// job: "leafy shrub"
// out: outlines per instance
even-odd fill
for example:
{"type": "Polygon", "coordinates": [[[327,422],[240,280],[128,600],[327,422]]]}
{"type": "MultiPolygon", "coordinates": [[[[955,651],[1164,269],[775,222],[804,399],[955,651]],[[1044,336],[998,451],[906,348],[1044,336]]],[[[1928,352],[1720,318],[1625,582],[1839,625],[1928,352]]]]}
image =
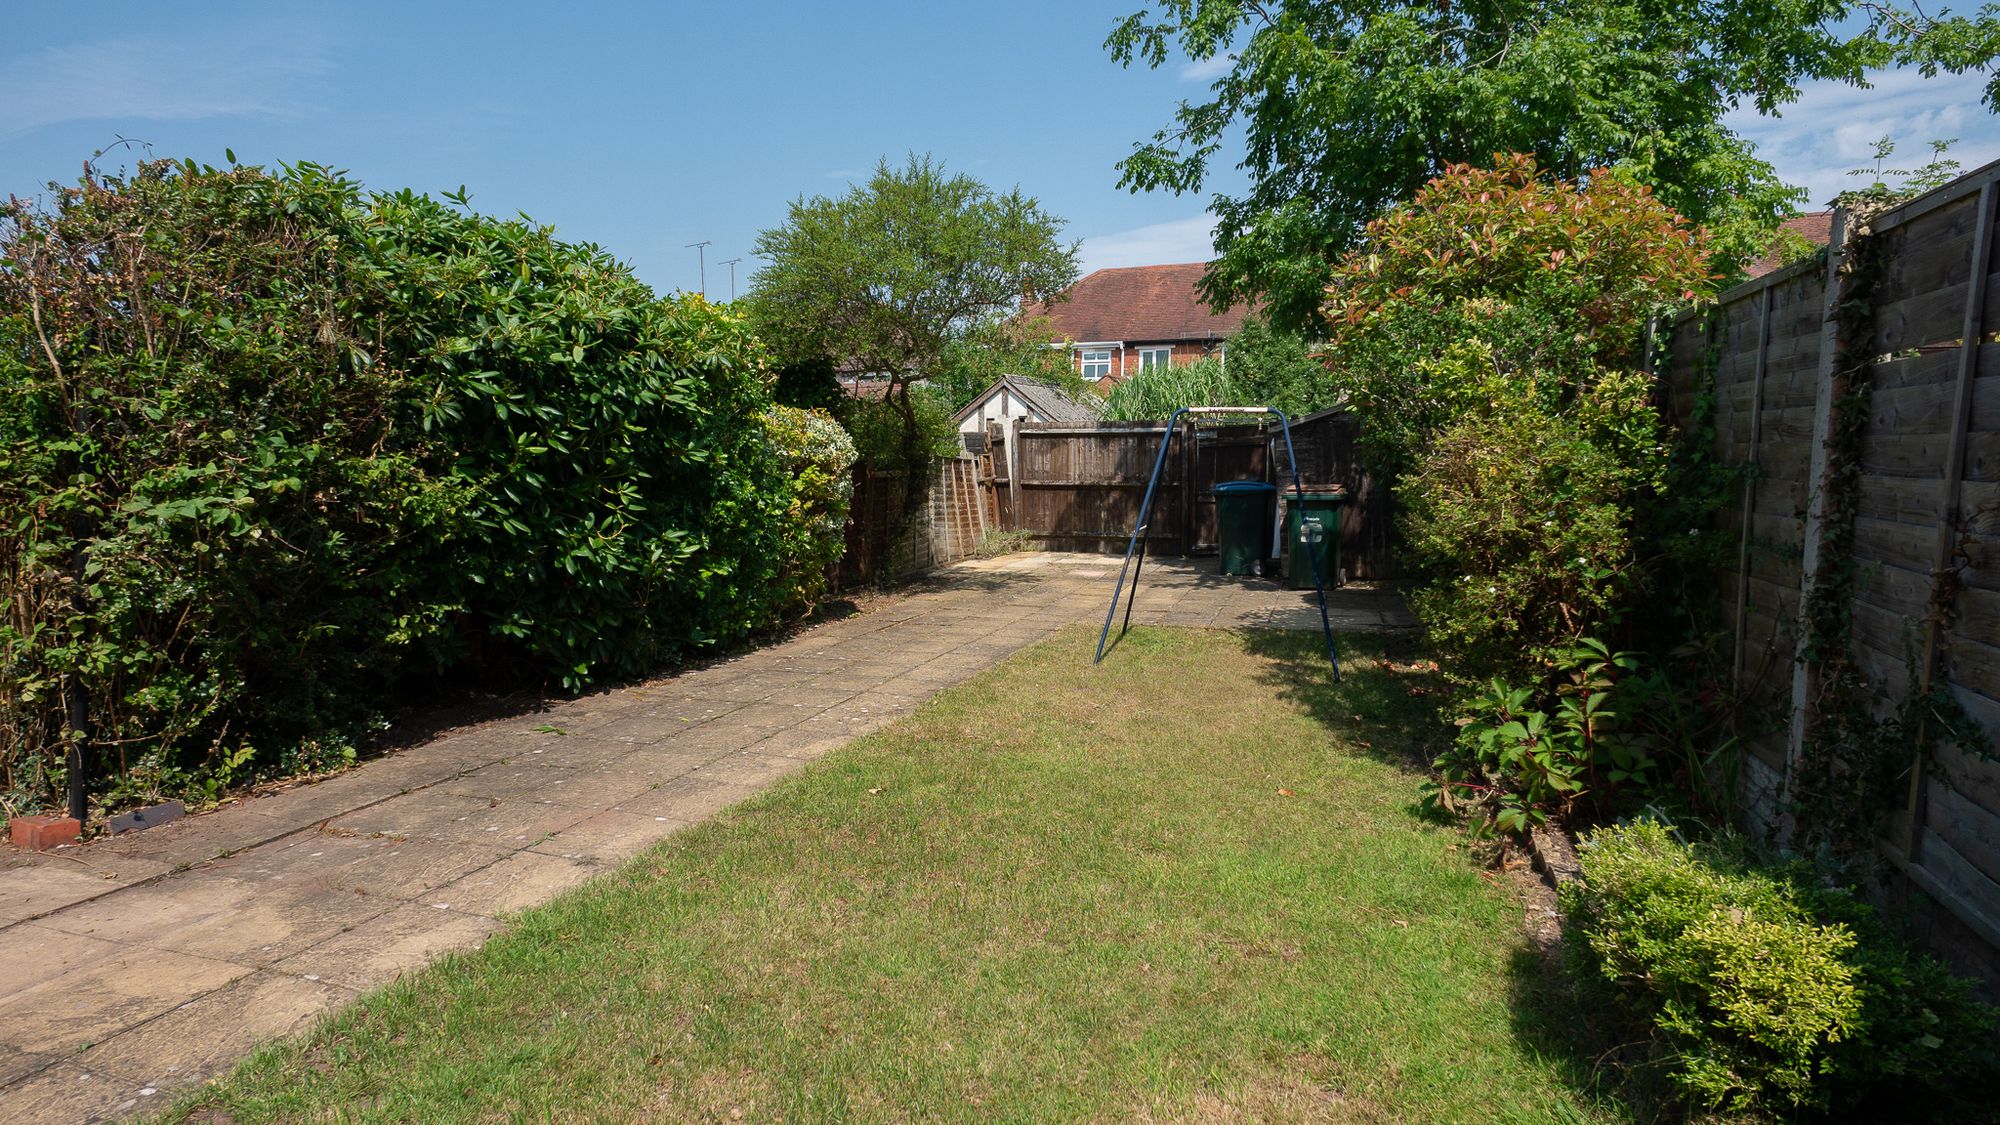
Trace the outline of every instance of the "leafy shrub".
{"type": "Polygon", "coordinates": [[[1644,188],[1608,172],[1583,184],[1545,179],[1531,158],[1512,155],[1489,170],[1455,166],[1367,228],[1363,243],[1339,265],[1328,293],[1329,336],[1324,353],[1332,381],[1364,419],[1362,437],[1373,467],[1393,479],[1408,560],[1419,580],[1410,597],[1449,677],[1465,685],[1496,682],[1480,734],[1539,713],[1552,725],[1482,747],[1461,743],[1447,761],[1491,759],[1514,826],[1570,806],[1597,762],[1582,752],[1591,737],[1555,724],[1573,668],[1569,655],[1585,638],[1620,638],[1625,616],[1654,579],[1651,567],[1668,556],[1650,541],[1642,552],[1640,515],[1672,497],[1676,516],[1701,504],[1676,492],[1671,442],[1637,362],[1646,316],[1707,289],[1701,238],[1644,188]],[[1543,749],[1514,755],[1515,743],[1543,749]]]}
{"type": "Polygon", "coordinates": [[[1650,402],[1649,383],[1640,373],[1607,371],[1597,374],[1588,393],[1559,409],[1531,379],[1490,378],[1477,386],[1480,401],[1430,440],[1400,491],[1407,551],[1429,579],[1412,593],[1412,603],[1446,664],[1460,678],[1478,680],[1498,675],[1529,684],[1545,679],[1554,660],[1582,637],[1605,630],[1633,588],[1633,511],[1660,491],[1665,432],[1650,402]]]}
{"type": "Polygon", "coordinates": [[[16,595],[0,613],[0,760],[10,803],[39,803],[60,785],[65,706],[83,701],[99,747],[116,749],[99,795],[108,801],[208,791],[224,780],[337,763],[352,755],[352,739],[406,680],[472,667],[503,677],[548,677],[569,686],[637,671],[764,624],[785,600],[783,522],[791,490],[763,433],[763,351],[738,318],[695,299],[662,302],[599,248],[559,242],[548,229],[409,194],[365,195],[356,183],[308,164],[279,173],[154,162],[127,179],[88,178],[44,211],[16,203],[0,214],[0,565],[16,595]]]}
{"type": "Polygon", "coordinates": [[[1224,365],[1233,394],[1244,404],[1274,406],[1294,418],[1333,406],[1340,397],[1325,366],[1302,335],[1276,330],[1262,319],[1252,318],[1226,340],[1224,365]]]}
{"type": "Polygon", "coordinates": [[[1722,848],[1695,849],[1680,842],[1658,821],[1645,820],[1592,833],[1580,845],[1585,882],[1566,889],[1563,902],[1577,963],[1645,1019],[1668,1050],[1672,1075],[1690,1101],[1707,1108],[1791,1113],[1801,1109],[1849,1113],[1887,1098],[1897,1120],[1952,1104],[1955,1086],[1981,1067],[1992,1014],[1968,998],[1966,986],[1874,925],[1850,895],[1814,888],[1795,872],[1764,873],[1722,848]]]}
{"type": "Polygon", "coordinates": [[[855,446],[845,429],[824,411],[775,406],[764,415],[766,433],[792,483],[790,506],[784,517],[783,609],[809,609],[825,588],[830,568],[838,561],[844,544],[844,529],[853,492],[852,468],[856,460],[855,446]]]}
{"type": "MultiPolygon", "coordinates": [[[[894,400],[869,396],[849,395],[835,414],[851,436],[860,463],[871,470],[889,472],[906,470],[905,419],[894,400]]],[[[950,402],[941,391],[923,386],[910,387],[909,398],[918,437],[916,449],[932,466],[939,460],[955,456],[962,449],[950,402]]]]}
{"type": "Polygon", "coordinates": [[[1553,708],[1540,706],[1531,687],[1511,687],[1497,678],[1464,705],[1464,720],[1452,748],[1434,763],[1442,779],[1433,789],[1432,803],[1454,808],[1475,807],[1498,829],[1518,833],[1550,819],[1565,819],[1575,804],[1599,796],[1600,787],[1647,793],[1657,766],[1649,741],[1621,720],[1621,706],[1639,659],[1631,653],[1614,653],[1596,639],[1584,639],[1562,660],[1562,683],[1553,708]]]}
{"type": "Polygon", "coordinates": [[[1325,353],[1334,382],[1372,421],[1368,439],[1385,467],[1399,471],[1416,463],[1434,437],[1481,401],[1481,391],[1492,377],[1529,379],[1554,413],[1591,390],[1601,370],[1637,368],[1640,329],[1649,313],[1705,292],[1709,279],[1701,241],[1684,220],[1642,188],[1614,173],[1599,173],[1583,185],[1546,179],[1528,155],[1499,156],[1491,170],[1458,165],[1431,181],[1410,201],[1367,226],[1362,245],[1340,263],[1327,296],[1328,337],[1325,353]]]}
{"type": "Polygon", "coordinates": [[[1110,420],[1133,421],[1164,421],[1181,407],[1212,405],[1242,405],[1242,399],[1221,362],[1212,357],[1203,357],[1189,364],[1157,366],[1140,371],[1113,386],[1106,398],[1104,416],[1110,420]]]}

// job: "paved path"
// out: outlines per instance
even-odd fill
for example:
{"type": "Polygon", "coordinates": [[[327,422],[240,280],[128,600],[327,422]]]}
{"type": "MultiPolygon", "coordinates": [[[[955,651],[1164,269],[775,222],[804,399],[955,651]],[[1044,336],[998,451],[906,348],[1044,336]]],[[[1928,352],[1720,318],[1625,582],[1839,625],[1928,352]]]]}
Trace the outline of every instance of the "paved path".
{"type": "MultiPolygon", "coordinates": [[[[1073,620],[1102,618],[1116,558],[1034,553],[960,565],[871,611],[815,627],[784,643],[681,674],[454,731],[328,780],[238,802],[213,813],[47,855],[0,851],[0,1122],[69,1122],[128,1116],[161,1107],[180,1089],[220,1074],[262,1040],[286,1034],[446,950],[474,946],[503,925],[507,913],[545,900],[908,712],[942,687],[964,680],[1073,620]]],[[[1200,626],[1318,627],[1311,599],[1269,583],[1216,579],[1212,561],[1149,563],[1133,621],[1200,626]]],[[[1336,629],[1375,629],[1409,624],[1395,595],[1351,588],[1333,595],[1336,629]]]]}

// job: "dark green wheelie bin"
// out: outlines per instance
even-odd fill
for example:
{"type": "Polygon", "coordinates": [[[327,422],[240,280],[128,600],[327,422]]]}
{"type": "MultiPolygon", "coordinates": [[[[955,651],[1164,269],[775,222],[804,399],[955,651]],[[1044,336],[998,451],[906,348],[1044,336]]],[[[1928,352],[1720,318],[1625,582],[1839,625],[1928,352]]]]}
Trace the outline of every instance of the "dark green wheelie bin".
{"type": "Polygon", "coordinates": [[[1299,496],[1290,490],[1284,491],[1285,513],[1285,564],[1288,586],[1293,589],[1313,589],[1314,569],[1310,556],[1317,556],[1320,581],[1328,588],[1339,585],[1339,509],[1347,500],[1343,490],[1306,489],[1301,506],[1299,496]]]}
{"type": "Polygon", "coordinates": [[[1276,490],[1276,485],[1257,481],[1234,481],[1218,484],[1214,490],[1220,563],[1219,573],[1226,575],[1253,576],[1258,572],[1259,564],[1268,557],[1272,523],[1271,503],[1276,490]]]}

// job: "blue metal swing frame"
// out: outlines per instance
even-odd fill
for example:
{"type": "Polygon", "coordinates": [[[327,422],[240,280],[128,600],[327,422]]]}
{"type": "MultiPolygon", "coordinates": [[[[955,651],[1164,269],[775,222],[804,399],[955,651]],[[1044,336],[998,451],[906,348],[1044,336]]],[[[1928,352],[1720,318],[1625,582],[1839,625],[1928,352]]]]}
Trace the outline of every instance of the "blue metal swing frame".
{"type": "MultiPolygon", "coordinates": [[[[1126,607],[1120,638],[1129,630],[1131,613],[1149,541],[1154,500],[1177,426],[1185,415],[1275,415],[1281,424],[1294,494],[1303,513],[1305,497],[1286,413],[1270,406],[1209,406],[1178,408],[1167,424],[1142,503],[1137,525],[1132,533],[1092,664],[1101,663],[1105,655],[1110,629],[1123,596],[1126,607]],[[1129,595],[1124,585],[1129,571],[1132,580],[1129,595]]],[[[1306,551],[1306,555],[1311,564],[1326,649],[1336,683],[1341,674],[1326,601],[1325,579],[1320,570],[1317,551],[1306,551]]]]}

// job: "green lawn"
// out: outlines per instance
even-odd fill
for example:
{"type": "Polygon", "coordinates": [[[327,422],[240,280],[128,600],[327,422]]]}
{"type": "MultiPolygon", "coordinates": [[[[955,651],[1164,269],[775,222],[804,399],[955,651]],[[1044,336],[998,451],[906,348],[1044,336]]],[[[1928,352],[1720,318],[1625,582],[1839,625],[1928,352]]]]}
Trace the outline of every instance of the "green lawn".
{"type": "Polygon", "coordinates": [[[1096,669],[1081,629],[1029,651],[718,820],[675,837],[623,870],[520,918],[479,952],[449,959],[368,999],[300,1040],[270,1047],[175,1113],[207,1120],[379,1118],[410,1121],[612,1119],[1572,1121],[1606,1114],[1571,1091],[1572,1064],[1535,1049],[1550,1020],[1521,981],[1522,903],[1465,855],[1459,830],[1426,823],[1416,811],[1421,776],[1404,761],[1417,739],[1438,737],[1423,676],[1385,663],[1380,639],[1346,638],[1348,682],[1331,687],[1315,636],[1137,629],[1096,669]]]}

